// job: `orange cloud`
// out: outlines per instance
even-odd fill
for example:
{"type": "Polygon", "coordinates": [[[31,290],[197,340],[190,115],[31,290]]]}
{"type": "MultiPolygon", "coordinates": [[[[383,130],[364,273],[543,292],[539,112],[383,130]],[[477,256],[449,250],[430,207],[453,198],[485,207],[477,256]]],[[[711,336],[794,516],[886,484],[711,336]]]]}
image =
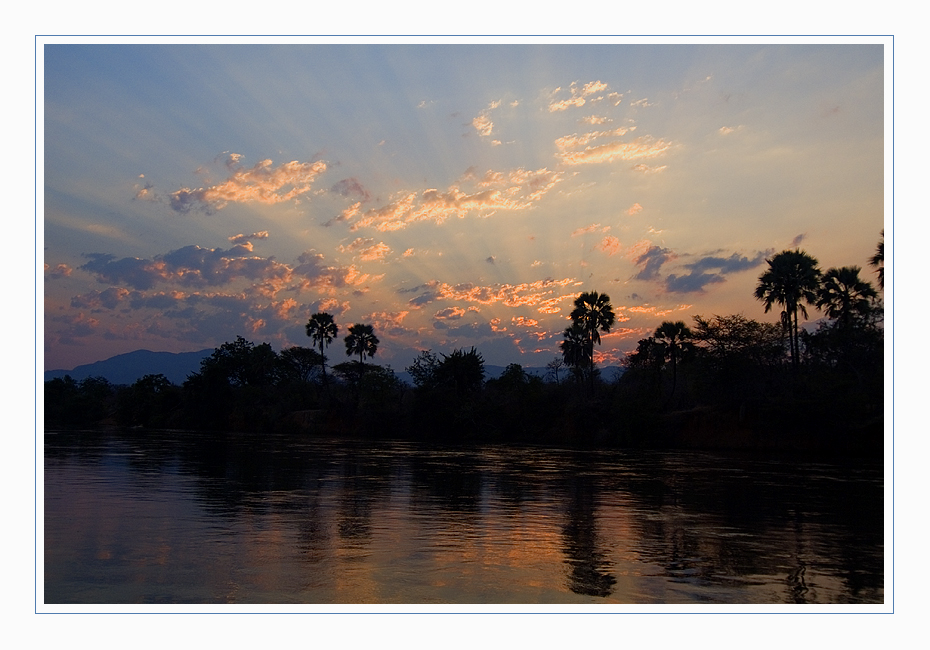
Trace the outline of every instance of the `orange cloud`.
{"type": "Polygon", "coordinates": [[[565,152],[557,154],[564,164],[571,166],[585,164],[611,162],[618,160],[634,160],[655,157],[665,153],[672,144],[664,140],[653,141],[649,138],[643,137],[631,142],[617,142],[586,148],[582,151],[565,152]]]}
{"type": "MultiPolygon", "coordinates": [[[[527,209],[562,179],[564,173],[551,171],[545,168],[529,172],[521,168],[505,172],[487,171],[481,179],[477,177],[473,169],[467,170],[461,181],[474,185],[478,191],[470,193],[453,184],[446,192],[435,189],[428,189],[419,194],[415,192],[405,193],[387,205],[366,211],[351,227],[353,231],[367,227],[372,227],[382,232],[400,230],[415,222],[428,221],[440,224],[451,217],[463,218],[470,213],[483,213],[487,216],[499,210],[514,211],[527,209]]],[[[357,204],[335,220],[349,220],[358,213],[357,204]]]]}
{"type": "Polygon", "coordinates": [[[600,243],[595,246],[596,249],[605,252],[608,256],[612,256],[620,250],[621,245],[618,237],[607,235],[600,243]]]}
{"type": "Polygon", "coordinates": [[[664,165],[657,167],[651,167],[642,163],[638,163],[631,168],[635,171],[646,174],[659,173],[664,171],[668,167],[664,165]]]}
{"type": "Polygon", "coordinates": [[[634,125],[633,127],[621,127],[613,130],[588,132],[584,134],[574,134],[557,138],[555,141],[557,148],[561,151],[587,145],[592,141],[600,138],[609,137],[618,137],[636,129],[634,125]]]}
{"type": "Polygon", "coordinates": [[[574,279],[568,279],[560,280],[547,279],[530,283],[524,283],[516,285],[504,284],[488,286],[476,286],[470,283],[451,285],[444,283],[438,283],[435,287],[435,294],[437,298],[451,301],[468,302],[489,305],[499,302],[507,307],[528,306],[534,306],[551,296],[552,292],[562,287],[577,283],[574,279]]]}
{"type": "Polygon", "coordinates": [[[592,224],[586,227],[579,228],[572,232],[571,237],[574,237],[594,232],[600,228],[602,232],[606,232],[610,230],[610,226],[606,226],[601,228],[601,224],[597,223],[598,224],[592,224]]]}
{"type": "Polygon", "coordinates": [[[269,235],[268,231],[260,231],[249,235],[239,234],[228,238],[228,240],[234,244],[248,245],[251,251],[251,244],[250,240],[255,239],[267,239],[269,235]]]}
{"type": "Polygon", "coordinates": [[[61,278],[71,276],[72,270],[67,264],[59,264],[49,272],[50,267],[48,264],[44,264],[44,269],[47,273],[46,280],[56,280],[61,278]]]}
{"type": "Polygon", "coordinates": [[[339,246],[338,249],[342,252],[350,252],[358,254],[361,260],[366,261],[381,260],[392,251],[387,245],[382,242],[375,244],[373,239],[358,238],[346,246],[339,246]]]}
{"type": "Polygon", "coordinates": [[[187,212],[195,206],[208,211],[221,209],[230,203],[256,202],[266,204],[275,204],[293,199],[311,190],[313,181],[328,168],[324,161],[301,163],[295,160],[273,168],[270,158],[260,162],[250,169],[236,169],[239,156],[233,153],[229,167],[237,170],[221,184],[195,190],[183,188],[169,195],[171,207],[178,212],[187,212]]]}
{"type": "MultiPolygon", "coordinates": [[[[580,89],[576,82],[573,82],[570,87],[571,97],[567,99],[552,102],[548,107],[549,112],[563,111],[573,106],[578,107],[583,106],[586,102],[586,97],[607,90],[607,84],[599,81],[595,81],[584,84],[580,89]]],[[[561,91],[561,88],[557,88],[552,94],[554,95],[561,91]]]]}
{"type": "Polygon", "coordinates": [[[627,215],[632,216],[642,211],[643,207],[638,203],[634,203],[627,211],[627,215]]]}

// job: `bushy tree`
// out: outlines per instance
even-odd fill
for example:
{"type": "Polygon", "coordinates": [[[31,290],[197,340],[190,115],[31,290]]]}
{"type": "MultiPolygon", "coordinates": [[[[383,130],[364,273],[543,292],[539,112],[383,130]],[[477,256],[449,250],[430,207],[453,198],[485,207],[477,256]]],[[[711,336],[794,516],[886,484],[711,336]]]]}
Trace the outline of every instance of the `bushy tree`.
{"type": "Polygon", "coordinates": [[[470,395],[478,392],[482,388],[485,373],[483,356],[473,347],[469,350],[457,349],[448,355],[442,354],[442,360],[439,364],[435,374],[437,385],[453,390],[457,395],[470,395]]]}

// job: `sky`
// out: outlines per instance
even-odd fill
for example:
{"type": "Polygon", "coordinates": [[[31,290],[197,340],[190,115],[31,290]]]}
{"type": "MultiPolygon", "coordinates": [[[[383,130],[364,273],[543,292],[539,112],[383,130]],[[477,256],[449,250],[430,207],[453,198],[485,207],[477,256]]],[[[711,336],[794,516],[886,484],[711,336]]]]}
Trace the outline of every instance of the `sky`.
{"type": "MultiPolygon", "coordinates": [[[[869,261],[885,224],[885,54],[882,44],[608,45],[45,45],[43,49],[43,142],[44,368],[66,369],[139,349],[180,352],[216,347],[239,336],[275,347],[312,346],[303,326],[318,310],[333,314],[343,337],[352,323],[371,323],[381,343],[373,361],[402,371],[421,349],[440,353],[475,346],[488,364],[542,366],[556,357],[574,297],[585,290],[609,294],[617,319],[596,353],[600,363],[616,363],[663,322],[730,314],[777,322],[752,295],[768,256],[797,247],[817,258],[822,269],[856,264],[874,281],[869,261]]],[[[341,340],[326,351],[333,364],[347,359],[341,340]]]]}

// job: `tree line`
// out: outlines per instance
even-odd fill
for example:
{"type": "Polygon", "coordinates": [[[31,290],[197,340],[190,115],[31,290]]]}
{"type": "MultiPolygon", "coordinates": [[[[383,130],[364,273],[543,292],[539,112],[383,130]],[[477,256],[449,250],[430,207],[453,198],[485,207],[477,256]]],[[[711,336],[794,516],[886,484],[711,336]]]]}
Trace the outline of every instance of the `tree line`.
{"type": "MultiPolygon", "coordinates": [[[[622,376],[610,382],[601,379],[594,350],[617,321],[608,294],[584,291],[575,299],[557,356],[548,364],[545,378],[531,375],[513,363],[497,379],[486,379],[483,356],[475,347],[439,353],[424,349],[406,369],[414,386],[402,382],[391,368],[370,363],[380,343],[371,324],[353,323],[343,340],[348,361],[328,366],[327,349],[338,338],[339,328],[331,314],[315,313],[305,325],[311,347],[293,346],[276,353],[268,343],[255,344],[241,337],[218,347],[180,387],[159,375],[147,375],[130,386],[112,386],[100,377],[77,382],[68,377],[45,382],[46,426],[85,426],[104,420],[121,426],[238,430],[290,430],[449,438],[514,439],[643,445],[660,444],[796,446],[806,438],[830,442],[852,429],[873,435],[883,419],[883,309],[877,292],[855,265],[821,271],[815,258],[797,248],[770,257],[753,294],[766,312],[780,308],[779,323],[765,323],[737,314],[664,322],[624,357],[622,376]],[[824,318],[813,332],[800,327],[800,316],[808,319],[808,306],[822,311],[824,318]]],[[[869,261],[877,270],[879,287],[883,288],[883,243],[869,261]]]]}

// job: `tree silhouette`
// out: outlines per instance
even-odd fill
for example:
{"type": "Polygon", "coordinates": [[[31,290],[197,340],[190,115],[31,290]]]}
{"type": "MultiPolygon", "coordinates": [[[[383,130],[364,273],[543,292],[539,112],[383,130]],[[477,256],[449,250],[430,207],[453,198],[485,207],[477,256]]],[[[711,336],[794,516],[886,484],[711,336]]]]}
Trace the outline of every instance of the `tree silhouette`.
{"type": "Polygon", "coordinates": [[[313,379],[321,365],[321,354],[312,349],[298,346],[293,346],[282,350],[279,355],[280,370],[281,380],[292,381],[299,383],[310,383],[313,379]]]}
{"type": "Polygon", "coordinates": [[[577,370],[581,371],[585,369],[588,365],[593,356],[593,346],[584,328],[579,323],[574,323],[563,331],[563,340],[560,344],[565,364],[577,370]]]}
{"type": "Polygon", "coordinates": [[[823,310],[829,318],[836,319],[841,328],[848,329],[855,321],[867,318],[873,310],[873,301],[877,298],[877,294],[872,285],[859,277],[860,267],[853,266],[838,268],[833,268],[827,271],[824,275],[817,302],[817,307],[823,310]]]}
{"type": "Polygon", "coordinates": [[[655,340],[664,347],[663,354],[671,363],[673,376],[672,389],[670,396],[674,394],[677,382],[677,365],[682,356],[691,350],[694,346],[691,342],[692,334],[689,328],[681,321],[674,322],[666,321],[657,328],[654,335],[655,340]]]}
{"type": "Polygon", "coordinates": [[[758,285],[754,293],[755,297],[764,303],[766,314],[775,303],[783,305],[782,324],[789,336],[790,352],[793,366],[797,369],[800,359],[799,332],[798,314],[799,310],[807,319],[807,313],[804,303],[814,305],[817,301],[820,282],[820,272],[817,266],[817,260],[801,250],[786,250],[767,260],[769,268],[760,276],[758,285]]]}
{"type": "Polygon", "coordinates": [[[884,286],[884,244],[883,240],[884,234],[884,229],[881,232],[881,239],[877,245],[875,254],[869,259],[869,264],[877,269],[877,272],[879,285],[883,290],[884,286]]]}
{"type": "Polygon", "coordinates": [[[324,347],[331,343],[338,334],[338,328],[334,321],[333,316],[324,312],[318,312],[311,317],[306,325],[306,333],[315,343],[319,345],[320,353],[320,362],[322,370],[324,384],[328,383],[325,368],[325,364],[324,347]]]}
{"type": "Polygon", "coordinates": [[[485,374],[483,357],[473,346],[468,352],[461,349],[456,349],[449,355],[442,354],[443,359],[436,369],[436,377],[439,385],[451,388],[460,396],[476,393],[481,389],[485,374]]]}
{"type": "Polygon", "coordinates": [[[364,365],[364,360],[366,356],[370,357],[375,355],[377,351],[377,347],[380,341],[375,335],[372,326],[367,324],[355,324],[349,327],[349,333],[344,339],[347,356],[358,355],[360,365],[364,365]]]}
{"type": "MultiPolygon", "coordinates": [[[[594,365],[593,348],[594,344],[600,344],[600,332],[608,333],[615,320],[615,316],[608,295],[595,292],[584,292],[577,297],[574,302],[574,308],[570,315],[574,327],[579,326],[584,335],[587,342],[584,352],[588,358],[590,379],[593,389],[594,373],[594,365]]],[[[569,328],[564,334],[569,334],[573,328],[569,328]]]]}

